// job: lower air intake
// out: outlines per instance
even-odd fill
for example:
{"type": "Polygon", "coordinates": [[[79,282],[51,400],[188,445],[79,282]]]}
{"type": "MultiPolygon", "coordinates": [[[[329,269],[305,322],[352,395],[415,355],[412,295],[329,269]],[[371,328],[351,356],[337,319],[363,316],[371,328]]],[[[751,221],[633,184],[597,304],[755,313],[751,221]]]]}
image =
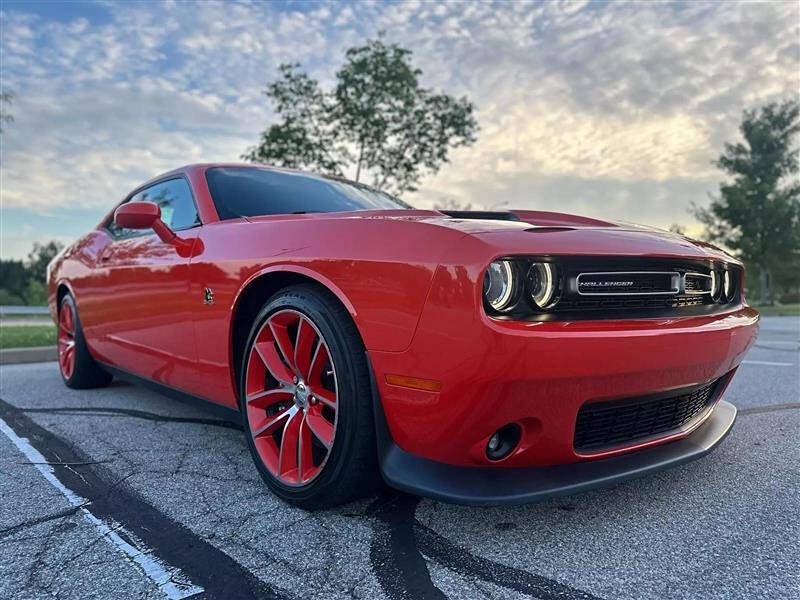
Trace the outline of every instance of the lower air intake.
{"type": "Polygon", "coordinates": [[[716,398],[718,380],[704,386],[683,392],[677,391],[676,395],[627,399],[603,402],[593,402],[585,404],[580,408],[577,418],[574,439],[574,449],[579,452],[595,452],[630,445],[678,430],[703,414],[716,398]]]}

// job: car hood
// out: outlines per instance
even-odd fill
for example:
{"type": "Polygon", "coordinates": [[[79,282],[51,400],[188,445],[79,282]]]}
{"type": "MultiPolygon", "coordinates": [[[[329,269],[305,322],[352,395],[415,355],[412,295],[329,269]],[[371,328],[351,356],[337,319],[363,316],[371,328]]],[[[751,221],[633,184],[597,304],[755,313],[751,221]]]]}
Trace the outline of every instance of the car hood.
{"type": "Polygon", "coordinates": [[[597,255],[670,257],[694,259],[712,259],[735,263],[739,261],[712,244],[656,228],[622,222],[613,222],[556,212],[521,210],[497,211],[463,211],[399,210],[373,210],[333,213],[319,213],[255,218],[250,221],[294,219],[330,220],[347,219],[406,222],[446,229],[477,237],[492,247],[498,254],[597,255]]]}

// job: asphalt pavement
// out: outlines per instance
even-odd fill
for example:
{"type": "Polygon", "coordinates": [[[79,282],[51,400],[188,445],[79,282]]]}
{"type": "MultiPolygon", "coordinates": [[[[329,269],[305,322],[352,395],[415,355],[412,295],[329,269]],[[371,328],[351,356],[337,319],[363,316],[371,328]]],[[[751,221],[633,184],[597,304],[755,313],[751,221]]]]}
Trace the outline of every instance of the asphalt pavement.
{"type": "Polygon", "coordinates": [[[315,599],[540,598],[545,599],[800,598],[800,318],[763,318],[759,338],[725,394],[741,411],[731,434],[713,454],[682,467],[610,488],[520,507],[465,508],[389,491],[330,511],[310,513],[283,504],[266,490],[256,472],[239,428],[202,407],[177,402],[142,388],[118,382],[104,390],[72,391],[62,385],[55,362],[0,366],[0,533],[0,598],[238,598],[315,599]]]}

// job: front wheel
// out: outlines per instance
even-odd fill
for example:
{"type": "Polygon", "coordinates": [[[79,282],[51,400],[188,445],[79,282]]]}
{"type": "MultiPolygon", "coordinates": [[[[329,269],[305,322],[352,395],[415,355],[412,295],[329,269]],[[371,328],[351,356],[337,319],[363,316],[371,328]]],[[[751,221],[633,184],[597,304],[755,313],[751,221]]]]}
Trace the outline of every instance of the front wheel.
{"type": "Polygon", "coordinates": [[[378,480],[371,391],[363,345],[350,316],[329,292],[310,285],[301,285],[282,290],[266,303],[254,321],[245,351],[240,388],[240,403],[248,444],[261,476],[276,495],[302,508],[317,509],[337,505],[373,491],[378,480]]]}

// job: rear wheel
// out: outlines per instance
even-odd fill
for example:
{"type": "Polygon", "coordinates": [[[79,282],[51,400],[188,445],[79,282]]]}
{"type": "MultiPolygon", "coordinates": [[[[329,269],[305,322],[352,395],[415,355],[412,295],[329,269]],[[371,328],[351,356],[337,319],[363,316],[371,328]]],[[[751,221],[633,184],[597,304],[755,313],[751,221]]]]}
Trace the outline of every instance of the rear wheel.
{"type": "Polygon", "coordinates": [[[364,347],[349,315],[327,291],[307,284],[285,289],[273,297],[262,309],[254,322],[244,356],[240,400],[248,443],[258,470],[271,490],[285,500],[307,509],[333,506],[373,491],[378,480],[371,396],[364,347]]]}
{"type": "Polygon", "coordinates": [[[58,357],[60,371],[65,384],[70,388],[83,389],[108,386],[112,378],[91,356],[87,348],[78,316],[75,302],[71,295],[67,293],[61,301],[58,314],[58,357]]]}

